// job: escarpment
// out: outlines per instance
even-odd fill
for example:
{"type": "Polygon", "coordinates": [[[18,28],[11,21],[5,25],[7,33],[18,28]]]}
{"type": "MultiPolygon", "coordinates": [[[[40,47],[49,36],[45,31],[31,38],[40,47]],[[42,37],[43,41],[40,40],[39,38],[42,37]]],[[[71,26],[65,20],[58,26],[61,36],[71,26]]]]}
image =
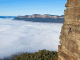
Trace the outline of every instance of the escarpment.
{"type": "Polygon", "coordinates": [[[67,0],[67,3],[65,4],[66,10],[63,11],[65,12],[64,15],[65,20],[61,29],[60,40],[60,44],[62,44],[58,46],[58,60],[80,60],[80,0],[67,0]],[[69,29],[71,28],[71,30],[69,33],[69,29]]]}

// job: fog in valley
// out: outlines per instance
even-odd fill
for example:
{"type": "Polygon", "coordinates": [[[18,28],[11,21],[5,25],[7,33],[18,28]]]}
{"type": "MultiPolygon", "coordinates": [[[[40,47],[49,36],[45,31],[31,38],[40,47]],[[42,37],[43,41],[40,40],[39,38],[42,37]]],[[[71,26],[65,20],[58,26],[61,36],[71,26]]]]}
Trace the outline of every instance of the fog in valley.
{"type": "Polygon", "coordinates": [[[58,53],[58,45],[60,45],[59,40],[60,42],[59,38],[61,30],[61,28],[63,24],[61,23],[43,23],[35,22],[21,21],[12,20],[12,18],[2,19],[0,17],[0,58],[8,57],[8,56],[19,53],[32,52],[30,53],[38,52],[38,50],[40,50],[44,49],[52,51],[57,51],[58,53]]]}

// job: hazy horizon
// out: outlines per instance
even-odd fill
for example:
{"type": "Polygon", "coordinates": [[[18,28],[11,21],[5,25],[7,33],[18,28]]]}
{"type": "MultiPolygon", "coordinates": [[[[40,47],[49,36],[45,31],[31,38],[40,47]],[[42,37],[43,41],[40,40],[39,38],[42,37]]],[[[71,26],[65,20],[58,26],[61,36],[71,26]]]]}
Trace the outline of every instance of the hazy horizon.
{"type": "MultiPolygon", "coordinates": [[[[19,16],[26,16],[24,15],[16,15],[19,16]]],[[[61,15],[55,15],[58,16],[63,16],[61,15]]],[[[44,14],[39,14],[42,15],[46,15],[44,14]]],[[[51,15],[53,14],[48,14],[51,15]]],[[[34,15],[33,13],[32,15],[34,15]]],[[[26,15],[27,15],[27,14],[26,13],[26,15]]],[[[63,13],[63,15],[64,15],[64,14],[63,13]]],[[[0,14],[0,16],[1,16],[1,15],[0,14]]],[[[5,15],[4,14],[4,16],[5,16],[5,15]]]]}

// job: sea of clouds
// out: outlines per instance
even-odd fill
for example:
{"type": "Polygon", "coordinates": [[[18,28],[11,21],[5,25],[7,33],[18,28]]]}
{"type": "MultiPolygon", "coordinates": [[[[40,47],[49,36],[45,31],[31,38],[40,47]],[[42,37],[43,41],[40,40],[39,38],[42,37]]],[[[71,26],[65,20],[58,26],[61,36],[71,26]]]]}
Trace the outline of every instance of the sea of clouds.
{"type": "Polygon", "coordinates": [[[29,52],[33,52],[31,53],[38,52],[38,50],[47,49],[45,50],[53,51],[57,51],[58,53],[58,45],[60,45],[59,40],[60,42],[59,38],[61,30],[61,28],[63,24],[64,23],[44,23],[34,22],[22,21],[12,20],[12,18],[8,19],[0,19],[0,58],[2,58],[15,54],[22,52],[22,53],[29,52]]]}

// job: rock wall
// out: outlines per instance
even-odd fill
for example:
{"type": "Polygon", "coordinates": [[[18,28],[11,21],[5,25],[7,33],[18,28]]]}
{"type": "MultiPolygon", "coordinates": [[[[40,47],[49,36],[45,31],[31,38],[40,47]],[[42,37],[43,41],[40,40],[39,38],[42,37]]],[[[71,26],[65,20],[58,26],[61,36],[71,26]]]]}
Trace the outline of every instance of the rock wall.
{"type": "Polygon", "coordinates": [[[58,60],[80,60],[80,0],[67,0],[67,3],[65,4],[66,10],[63,11],[65,12],[64,15],[65,20],[61,29],[60,40],[60,44],[62,44],[58,46],[58,60]],[[71,28],[71,31],[68,35],[69,28],[71,28]]]}

